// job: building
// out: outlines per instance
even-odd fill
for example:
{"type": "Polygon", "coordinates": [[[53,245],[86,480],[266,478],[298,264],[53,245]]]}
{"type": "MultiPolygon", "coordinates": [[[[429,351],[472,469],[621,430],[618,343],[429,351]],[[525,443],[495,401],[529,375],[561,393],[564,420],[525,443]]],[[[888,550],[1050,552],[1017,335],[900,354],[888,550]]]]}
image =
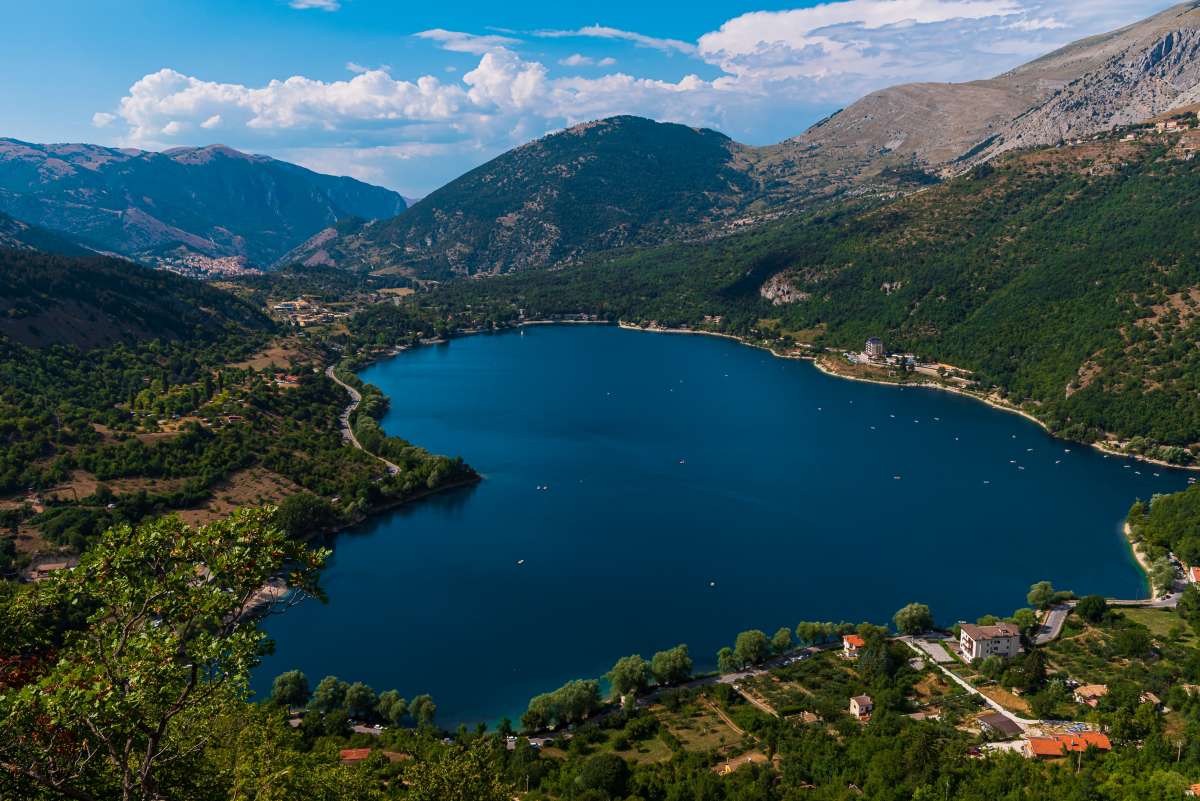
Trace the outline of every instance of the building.
{"type": "Polygon", "coordinates": [[[884,351],[883,341],[879,338],[873,337],[867,340],[864,352],[868,359],[874,361],[883,361],[886,355],[884,351]]]}
{"type": "Polygon", "coordinates": [[[1025,756],[1032,758],[1047,758],[1060,757],[1073,752],[1084,752],[1090,747],[1105,751],[1111,750],[1111,744],[1107,736],[1099,732],[1082,732],[1078,734],[1064,734],[1047,737],[1028,737],[1025,744],[1025,756]]]}
{"type": "Polygon", "coordinates": [[[1007,658],[1016,655],[1020,650],[1020,638],[1019,629],[1014,624],[1002,623],[985,626],[963,623],[960,627],[960,647],[963,657],[968,661],[985,658],[993,655],[1007,658]]]}
{"type": "Polygon", "coordinates": [[[1093,708],[1097,707],[1100,699],[1108,694],[1108,689],[1106,685],[1098,684],[1092,684],[1079,686],[1074,692],[1074,700],[1078,703],[1086,705],[1093,708]]]}
{"type": "Polygon", "coordinates": [[[1023,733],[1021,727],[1012,719],[998,712],[992,712],[982,716],[977,720],[982,731],[1006,738],[1019,736],[1023,733]]]}
{"type": "Polygon", "coordinates": [[[1188,579],[1190,583],[1200,583],[1200,566],[1193,566],[1188,569],[1188,579]]]}
{"type": "Polygon", "coordinates": [[[858,658],[860,652],[865,646],[865,640],[860,636],[855,634],[843,635],[843,657],[850,659],[854,659],[858,658]]]}
{"type": "Polygon", "coordinates": [[[873,710],[873,702],[870,696],[866,695],[861,695],[850,698],[849,709],[850,713],[860,720],[865,720],[869,719],[873,710]]]}
{"type": "Polygon", "coordinates": [[[351,748],[349,749],[341,749],[339,752],[339,757],[342,764],[352,764],[366,760],[370,756],[371,748],[351,748]]]}

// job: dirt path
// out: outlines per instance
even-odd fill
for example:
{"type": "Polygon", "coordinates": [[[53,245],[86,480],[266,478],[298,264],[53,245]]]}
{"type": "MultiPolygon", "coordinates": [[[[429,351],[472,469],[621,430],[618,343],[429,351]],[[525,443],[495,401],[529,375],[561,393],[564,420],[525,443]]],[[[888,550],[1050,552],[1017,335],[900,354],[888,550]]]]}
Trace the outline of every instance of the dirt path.
{"type": "Polygon", "coordinates": [[[400,468],[393,463],[381,457],[366,450],[357,439],[350,424],[350,417],[361,402],[362,398],[357,389],[340,380],[335,374],[335,369],[332,364],[325,371],[326,376],[347,391],[351,398],[351,402],[339,416],[339,421],[343,438],[354,447],[374,457],[386,466],[390,474],[395,475],[401,472],[400,468]]]}

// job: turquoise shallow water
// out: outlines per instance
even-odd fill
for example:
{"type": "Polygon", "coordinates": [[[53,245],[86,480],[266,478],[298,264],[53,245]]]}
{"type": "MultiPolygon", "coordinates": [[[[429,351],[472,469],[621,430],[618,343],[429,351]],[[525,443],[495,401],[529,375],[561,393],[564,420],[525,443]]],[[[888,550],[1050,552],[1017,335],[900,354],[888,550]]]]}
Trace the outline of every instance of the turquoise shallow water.
{"type": "Polygon", "coordinates": [[[781,360],[721,338],[648,334],[598,326],[556,326],[465,338],[403,354],[362,373],[392,398],[384,428],[438,453],[461,454],[487,477],[479,486],[446,494],[371,521],[339,539],[324,581],[331,603],[307,602],[268,623],[278,649],[255,674],[260,691],[281,671],[298,666],[315,682],[328,673],[406,694],[433,693],[443,725],[519,716],[528,698],[572,678],[599,676],[621,655],[688,643],[702,668],[743,628],[774,629],[806,620],[888,621],[894,610],[913,600],[929,603],[941,624],[1019,608],[1029,585],[1044,578],[1082,593],[1139,598],[1146,587],[1119,530],[1132,499],[1184,488],[1186,474],[1104,456],[1086,447],[1053,439],[1024,419],[948,393],[849,382],[823,375],[806,362],[781,360]]]}

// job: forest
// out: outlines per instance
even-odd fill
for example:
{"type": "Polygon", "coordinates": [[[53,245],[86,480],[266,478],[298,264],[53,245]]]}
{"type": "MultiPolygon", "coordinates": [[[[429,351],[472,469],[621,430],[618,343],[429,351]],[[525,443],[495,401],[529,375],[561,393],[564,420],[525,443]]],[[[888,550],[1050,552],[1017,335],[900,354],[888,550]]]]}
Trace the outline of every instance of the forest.
{"type": "Polygon", "coordinates": [[[1119,143],[1114,140],[1081,146],[1017,152],[954,180],[886,205],[850,203],[705,242],[597,255],[578,267],[450,283],[411,302],[454,309],[487,309],[493,321],[584,312],[615,320],[716,330],[771,344],[859,350],[868,336],[882,336],[889,350],[910,352],[967,369],[983,388],[1031,411],[1057,433],[1080,441],[1115,440],[1134,452],[1189,465],[1200,437],[1200,412],[1192,401],[1200,387],[1200,357],[1195,348],[1200,292],[1196,215],[1200,165],[1155,142],[1119,143]],[[790,301],[774,303],[759,291],[772,278],[791,289],[790,301]]]}

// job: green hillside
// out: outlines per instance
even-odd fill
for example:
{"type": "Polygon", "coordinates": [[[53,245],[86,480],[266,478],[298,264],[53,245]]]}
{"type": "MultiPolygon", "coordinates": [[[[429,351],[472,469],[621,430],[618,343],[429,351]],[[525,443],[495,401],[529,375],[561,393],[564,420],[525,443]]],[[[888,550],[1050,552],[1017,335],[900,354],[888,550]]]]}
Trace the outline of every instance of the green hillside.
{"type": "Polygon", "coordinates": [[[271,329],[272,323],[258,309],[218,289],[166,272],[149,270],[122,260],[103,257],[80,258],[15,250],[0,250],[0,334],[25,345],[71,344],[86,349],[123,342],[163,337],[212,339],[229,332],[271,329]]]}
{"type": "Polygon", "coordinates": [[[590,311],[628,320],[705,326],[705,315],[723,317],[708,327],[757,337],[771,331],[795,332],[815,346],[859,348],[867,336],[883,336],[890,350],[909,350],[974,371],[982,384],[1027,407],[1057,431],[1075,438],[1132,440],[1134,449],[1187,462],[1193,457],[1177,449],[1200,444],[1200,355],[1196,348],[1200,302],[1200,231],[1195,224],[1200,207],[1200,164],[1184,156],[1175,137],[1149,138],[1142,142],[1108,142],[1017,153],[949,183],[879,208],[842,208],[702,244],[667,247],[596,259],[584,268],[540,276],[517,276],[445,288],[440,297],[453,304],[484,303],[496,296],[532,314],[590,311]],[[787,287],[790,302],[774,304],[761,293],[770,278],[772,288],[787,287]]]}

